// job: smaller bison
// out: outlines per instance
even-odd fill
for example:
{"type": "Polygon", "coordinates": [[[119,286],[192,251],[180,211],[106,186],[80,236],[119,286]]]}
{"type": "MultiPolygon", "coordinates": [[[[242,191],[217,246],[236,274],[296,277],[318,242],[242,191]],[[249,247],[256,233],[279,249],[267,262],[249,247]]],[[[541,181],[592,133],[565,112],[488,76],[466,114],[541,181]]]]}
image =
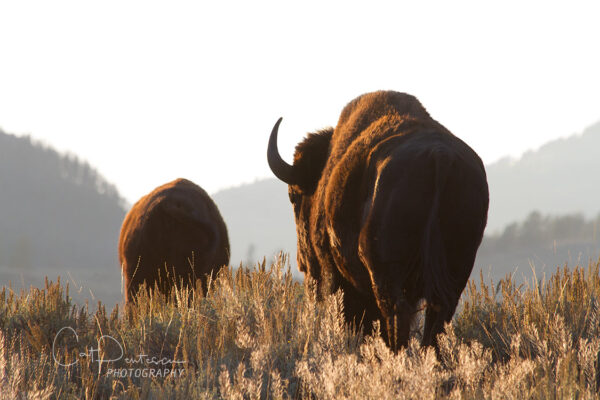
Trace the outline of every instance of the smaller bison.
{"type": "Polygon", "coordinates": [[[215,203],[201,187],[186,179],[178,179],[157,188],[134,204],[124,220],[121,230],[119,242],[119,257],[124,277],[126,303],[132,301],[144,281],[150,289],[156,284],[162,293],[169,294],[171,288],[175,283],[194,286],[197,279],[201,279],[203,288],[206,288],[207,276],[216,268],[228,264],[230,251],[226,226],[215,203]]]}

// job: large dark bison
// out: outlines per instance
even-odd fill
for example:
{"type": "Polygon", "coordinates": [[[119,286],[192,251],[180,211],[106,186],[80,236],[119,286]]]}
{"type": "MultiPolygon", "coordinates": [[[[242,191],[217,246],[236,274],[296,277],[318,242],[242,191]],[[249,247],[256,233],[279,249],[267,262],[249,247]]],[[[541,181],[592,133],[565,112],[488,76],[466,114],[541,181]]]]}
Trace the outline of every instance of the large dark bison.
{"type": "Polygon", "coordinates": [[[369,327],[374,320],[383,319],[384,325],[383,336],[394,350],[408,343],[411,322],[421,299],[425,299],[427,305],[422,344],[437,345],[436,336],[451,319],[470,274],[486,223],[489,199],[486,175],[482,161],[472,149],[432,118],[416,98],[404,93],[381,91],[363,95],[350,102],[343,110],[336,127],[310,134],[296,148],[293,165],[289,165],[280,156],[277,148],[278,120],[273,129],[268,144],[268,162],[274,174],[289,185],[289,194],[295,213],[298,241],[297,261],[300,270],[318,282],[320,296],[343,288],[346,318],[349,322],[362,323],[369,327]]]}
{"type": "Polygon", "coordinates": [[[126,302],[132,301],[140,286],[145,281],[150,288],[157,284],[162,292],[168,294],[172,285],[182,283],[194,286],[196,279],[202,279],[204,289],[206,285],[206,277],[213,269],[228,264],[230,251],[226,226],[215,203],[201,187],[186,179],[178,179],[157,188],[137,202],[125,217],[121,230],[119,242],[119,257],[124,278],[126,302]]]}

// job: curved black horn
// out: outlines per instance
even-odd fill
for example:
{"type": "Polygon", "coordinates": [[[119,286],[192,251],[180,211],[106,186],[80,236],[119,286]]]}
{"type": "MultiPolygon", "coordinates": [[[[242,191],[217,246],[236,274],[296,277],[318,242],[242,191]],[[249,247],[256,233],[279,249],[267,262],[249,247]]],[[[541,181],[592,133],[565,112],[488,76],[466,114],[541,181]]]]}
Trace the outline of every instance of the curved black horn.
{"type": "Polygon", "coordinates": [[[293,167],[283,160],[278,152],[277,143],[278,128],[282,120],[280,117],[274,126],[270,136],[268,147],[267,157],[270,168],[276,177],[289,185],[294,184],[293,177],[293,167]]]}

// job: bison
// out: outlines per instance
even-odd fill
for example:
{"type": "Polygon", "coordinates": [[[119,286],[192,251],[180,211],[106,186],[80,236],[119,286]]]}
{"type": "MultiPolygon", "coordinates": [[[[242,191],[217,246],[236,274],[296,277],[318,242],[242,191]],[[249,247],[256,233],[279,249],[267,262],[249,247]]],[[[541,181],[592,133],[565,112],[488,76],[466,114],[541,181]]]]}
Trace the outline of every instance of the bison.
{"type": "Polygon", "coordinates": [[[485,168],[479,156],[465,143],[432,118],[416,98],[408,94],[389,91],[380,91],[362,95],[349,103],[343,110],[336,127],[309,134],[295,149],[293,165],[286,163],[279,154],[277,146],[279,119],[271,132],[267,155],[269,166],[276,177],[289,185],[289,195],[295,214],[297,233],[297,261],[300,270],[317,282],[319,296],[343,289],[346,321],[369,326],[378,319],[384,322],[383,337],[391,348],[396,350],[408,343],[411,322],[421,301],[426,300],[425,323],[421,344],[437,346],[436,336],[453,316],[460,296],[468,280],[486,226],[489,197],[485,168]]]}
{"type": "Polygon", "coordinates": [[[145,281],[150,288],[157,284],[162,293],[168,294],[174,284],[194,285],[197,278],[201,280],[206,288],[206,276],[215,268],[228,264],[230,251],[226,226],[215,203],[201,187],[186,179],[178,179],[157,188],[134,204],[124,220],[121,230],[119,242],[119,257],[124,278],[126,303],[132,301],[140,286],[145,281]]]}

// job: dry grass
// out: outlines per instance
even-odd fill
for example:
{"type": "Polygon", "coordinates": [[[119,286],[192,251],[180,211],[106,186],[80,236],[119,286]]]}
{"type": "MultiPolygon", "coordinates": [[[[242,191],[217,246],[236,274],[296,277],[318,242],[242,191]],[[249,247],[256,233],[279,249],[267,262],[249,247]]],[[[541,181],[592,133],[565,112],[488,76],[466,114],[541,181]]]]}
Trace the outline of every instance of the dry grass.
{"type": "Polygon", "coordinates": [[[415,338],[407,348],[394,355],[385,345],[377,331],[368,336],[350,329],[342,322],[342,293],[337,293],[317,303],[313,284],[294,282],[289,271],[284,271],[285,260],[279,260],[267,269],[264,263],[251,270],[223,269],[211,282],[206,298],[197,291],[181,290],[173,292],[169,300],[157,293],[141,293],[136,304],[107,314],[100,302],[95,312],[73,305],[60,282],[17,294],[5,288],[0,294],[0,399],[50,398],[229,399],[386,399],[409,398],[422,399],[455,398],[459,399],[598,398],[600,327],[600,283],[598,263],[582,268],[558,270],[548,281],[517,289],[508,278],[496,286],[470,283],[456,317],[441,338],[439,358],[431,348],[421,348],[415,338]],[[143,370],[184,369],[183,375],[143,376],[143,370]],[[163,365],[133,361],[148,360],[140,355],[151,357],[163,365]],[[124,356],[113,362],[97,362],[117,358],[121,345],[124,356]],[[69,326],[77,333],[77,340],[72,332],[60,329],[69,326]],[[184,362],[172,367],[168,360],[184,362]],[[121,377],[121,370],[131,375],[121,377]]]}

